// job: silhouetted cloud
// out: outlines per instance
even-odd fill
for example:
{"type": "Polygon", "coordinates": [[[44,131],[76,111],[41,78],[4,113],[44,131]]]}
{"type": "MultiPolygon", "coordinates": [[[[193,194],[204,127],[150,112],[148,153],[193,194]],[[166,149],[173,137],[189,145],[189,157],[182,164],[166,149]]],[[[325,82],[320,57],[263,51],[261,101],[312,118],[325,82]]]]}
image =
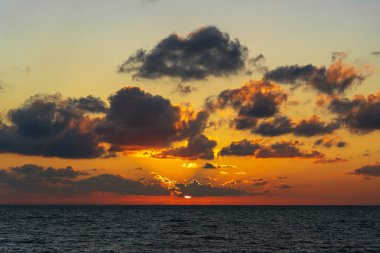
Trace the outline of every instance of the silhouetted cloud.
{"type": "Polygon", "coordinates": [[[302,136],[309,137],[313,136],[326,134],[334,132],[335,130],[339,128],[340,124],[336,122],[327,123],[320,120],[320,118],[315,115],[308,119],[304,119],[294,123],[294,121],[285,116],[277,116],[270,120],[262,121],[256,126],[252,128],[252,133],[258,134],[264,136],[277,136],[292,133],[297,136],[302,136]]]}
{"type": "Polygon", "coordinates": [[[285,184],[280,184],[272,186],[275,188],[284,190],[292,188],[292,186],[285,184]]]}
{"type": "Polygon", "coordinates": [[[350,160],[338,157],[334,157],[336,158],[325,158],[316,160],[314,163],[326,164],[337,163],[341,163],[349,161],[350,160]]]}
{"type": "Polygon", "coordinates": [[[257,158],[321,158],[325,155],[315,150],[310,152],[302,150],[299,149],[298,145],[301,144],[297,141],[291,142],[280,141],[275,143],[268,146],[265,146],[256,151],[254,156],[257,158]]]}
{"type": "Polygon", "coordinates": [[[191,93],[196,90],[196,88],[190,85],[186,85],[182,83],[179,83],[176,88],[175,91],[175,92],[179,92],[182,95],[186,95],[191,93]]]}
{"type": "Polygon", "coordinates": [[[241,140],[243,141],[233,142],[228,146],[221,149],[220,154],[222,156],[251,156],[257,158],[323,158],[324,156],[321,152],[315,151],[308,152],[304,150],[300,150],[298,146],[302,144],[297,141],[289,142],[283,141],[279,141],[275,143],[271,144],[267,144],[260,140],[251,141],[245,140],[241,140]]]}
{"type": "Polygon", "coordinates": [[[200,135],[191,136],[188,141],[188,144],[184,147],[175,148],[166,150],[154,156],[154,157],[159,158],[177,157],[181,158],[190,159],[203,159],[210,160],[214,159],[214,154],[213,149],[217,145],[216,141],[208,139],[209,138],[202,134],[200,135]]]}
{"type": "Polygon", "coordinates": [[[53,168],[51,167],[45,168],[41,166],[31,164],[27,164],[19,167],[13,167],[7,170],[0,169],[0,182],[3,188],[9,191],[14,195],[19,195],[23,196],[27,195],[52,196],[69,196],[86,195],[95,192],[99,192],[114,193],[122,195],[170,195],[170,191],[159,184],[144,184],[139,181],[130,180],[117,175],[105,174],[84,178],[80,178],[87,175],[83,172],[77,171],[70,167],[62,168],[53,168]]]}
{"type": "Polygon", "coordinates": [[[8,111],[8,118],[12,125],[0,124],[0,152],[16,153],[28,155],[34,155],[51,157],[74,158],[93,158],[107,155],[105,148],[100,145],[100,141],[94,130],[96,119],[92,119],[85,115],[89,111],[93,112],[101,110],[95,106],[101,104],[99,99],[91,97],[76,99],[64,99],[59,95],[38,95],[30,98],[25,104],[18,108],[8,111]]]}
{"type": "Polygon", "coordinates": [[[164,77],[177,78],[182,81],[197,80],[205,79],[210,76],[225,76],[235,74],[244,69],[248,55],[248,49],[240,44],[237,39],[231,40],[228,34],[220,31],[217,27],[212,26],[208,26],[195,31],[191,33],[185,38],[181,38],[176,34],[172,34],[162,40],[152,49],[148,51],[140,48],[135,54],[130,56],[119,68],[119,72],[133,73],[133,77],[138,78],[155,79],[164,77]]]}
{"type": "Polygon", "coordinates": [[[277,136],[285,134],[292,133],[294,129],[294,123],[288,117],[284,116],[277,116],[272,119],[260,122],[259,124],[252,129],[252,133],[253,133],[264,136],[277,136]]]}
{"type": "Polygon", "coordinates": [[[99,98],[89,95],[89,96],[76,99],[70,98],[69,101],[77,108],[81,110],[93,113],[105,113],[107,109],[107,107],[104,101],[103,101],[99,98]]]}
{"type": "Polygon", "coordinates": [[[265,73],[264,78],[273,81],[285,84],[291,84],[296,86],[301,85],[311,86],[319,92],[329,94],[329,95],[341,93],[356,84],[360,84],[366,77],[365,75],[353,67],[343,63],[343,59],[346,55],[333,54],[333,63],[327,68],[323,66],[321,67],[317,67],[311,64],[302,66],[296,65],[282,66],[265,73]]]}
{"type": "Polygon", "coordinates": [[[194,180],[188,184],[176,184],[176,185],[181,193],[180,196],[182,196],[189,195],[194,197],[213,196],[240,196],[249,195],[249,193],[245,191],[227,187],[221,187],[213,186],[210,184],[204,185],[200,183],[196,180],[194,180]]]}
{"type": "Polygon", "coordinates": [[[372,165],[367,165],[357,169],[353,172],[352,173],[352,174],[359,175],[367,176],[380,177],[380,164],[376,164],[372,165]]]}
{"type": "Polygon", "coordinates": [[[259,141],[251,141],[244,139],[245,140],[233,142],[228,146],[221,149],[220,154],[222,156],[252,156],[255,152],[256,151],[261,148],[261,142],[259,141]]]}
{"type": "Polygon", "coordinates": [[[311,137],[309,136],[321,135],[331,133],[337,129],[339,128],[339,123],[337,122],[326,123],[321,121],[319,117],[314,115],[311,118],[302,120],[295,125],[294,128],[293,132],[295,135],[302,136],[311,137]]]}
{"type": "Polygon", "coordinates": [[[216,97],[209,97],[206,101],[206,108],[211,112],[219,109],[223,109],[229,107],[234,109],[238,114],[237,118],[233,121],[237,129],[246,129],[250,127],[255,126],[258,119],[271,117],[277,114],[282,103],[286,101],[288,95],[279,86],[267,81],[260,80],[256,81],[251,80],[243,85],[241,88],[224,90],[216,97]]]}
{"type": "Polygon", "coordinates": [[[151,95],[136,87],[127,87],[118,91],[113,95],[109,97],[110,107],[106,114],[105,118],[97,124],[96,132],[102,136],[105,141],[117,146],[132,147],[168,147],[172,142],[182,140],[193,135],[199,134],[204,130],[209,113],[203,112],[198,113],[194,118],[187,121],[182,120],[182,115],[181,107],[173,105],[169,100],[157,95],[151,95]]]}
{"type": "Polygon", "coordinates": [[[236,168],[236,166],[232,165],[219,164],[207,162],[203,165],[204,170],[205,169],[211,169],[226,168],[236,168]]]}
{"type": "Polygon", "coordinates": [[[375,56],[380,56],[380,51],[373,51],[371,54],[375,56]]]}
{"type": "Polygon", "coordinates": [[[337,137],[331,137],[325,136],[327,137],[323,137],[315,141],[314,144],[316,146],[321,146],[327,148],[335,147],[342,148],[346,147],[347,143],[339,138],[337,137]]]}
{"type": "Polygon", "coordinates": [[[352,100],[347,98],[333,98],[329,105],[329,109],[333,112],[337,114],[339,119],[348,127],[355,132],[364,133],[380,129],[380,92],[369,95],[366,97],[359,95],[355,96],[352,100]]]}

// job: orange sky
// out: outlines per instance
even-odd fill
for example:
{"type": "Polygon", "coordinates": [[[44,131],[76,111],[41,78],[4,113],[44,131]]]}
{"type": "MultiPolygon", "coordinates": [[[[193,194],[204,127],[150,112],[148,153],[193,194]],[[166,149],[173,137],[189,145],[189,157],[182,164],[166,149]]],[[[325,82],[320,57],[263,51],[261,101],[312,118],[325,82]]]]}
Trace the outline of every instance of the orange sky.
{"type": "Polygon", "coordinates": [[[0,60],[0,203],[9,204],[225,204],[282,204],[380,204],[380,162],[379,158],[380,122],[379,55],[378,14],[372,11],[379,7],[377,2],[358,3],[349,1],[343,8],[337,0],[330,9],[340,10],[335,15],[316,2],[312,8],[303,4],[296,8],[286,5],[280,10],[273,1],[235,4],[224,0],[215,7],[210,0],[204,7],[215,12],[199,13],[196,20],[189,14],[196,13],[196,4],[155,1],[151,3],[132,2],[104,4],[101,0],[89,8],[69,2],[59,4],[60,9],[44,1],[38,3],[43,8],[31,7],[24,1],[6,1],[0,4],[8,15],[0,15],[1,51],[6,53],[0,60]],[[269,18],[253,17],[245,12],[254,9],[267,13],[269,18]],[[352,20],[347,24],[340,21],[348,17],[352,20]],[[352,15],[352,9],[362,14],[352,15]],[[232,7],[240,11],[230,13],[232,7]],[[312,9],[319,9],[318,16],[312,9]],[[172,16],[165,12],[173,10],[172,16]]]}

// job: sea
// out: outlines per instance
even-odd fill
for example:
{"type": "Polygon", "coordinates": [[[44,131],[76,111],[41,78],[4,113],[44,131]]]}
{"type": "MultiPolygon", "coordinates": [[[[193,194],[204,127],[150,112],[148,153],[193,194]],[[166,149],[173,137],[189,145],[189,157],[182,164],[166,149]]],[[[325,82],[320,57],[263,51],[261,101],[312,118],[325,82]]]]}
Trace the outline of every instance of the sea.
{"type": "Polygon", "coordinates": [[[0,206],[0,252],[166,252],[314,252],[380,252],[380,206],[106,206],[53,206],[13,205],[11,206],[0,206]]]}

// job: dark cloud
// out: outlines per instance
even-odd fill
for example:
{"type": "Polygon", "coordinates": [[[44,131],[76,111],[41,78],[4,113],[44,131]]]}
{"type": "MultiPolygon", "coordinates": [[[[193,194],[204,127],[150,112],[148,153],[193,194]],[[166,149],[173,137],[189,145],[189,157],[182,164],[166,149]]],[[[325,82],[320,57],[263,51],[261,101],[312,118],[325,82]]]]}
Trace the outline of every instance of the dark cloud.
{"type": "Polygon", "coordinates": [[[216,141],[208,139],[208,137],[202,134],[200,135],[196,135],[189,137],[188,144],[184,147],[175,148],[166,150],[153,157],[159,158],[178,157],[188,159],[203,159],[210,160],[214,159],[214,152],[213,150],[217,144],[216,141]]]}
{"type": "Polygon", "coordinates": [[[290,133],[293,132],[294,123],[287,117],[285,116],[277,116],[273,119],[269,120],[260,122],[257,126],[252,129],[252,133],[253,133],[264,136],[277,136],[290,133]]]}
{"type": "Polygon", "coordinates": [[[325,158],[316,160],[314,163],[326,164],[337,163],[341,163],[349,161],[350,160],[338,157],[334,157],[336,158],[325,158]]]}
{"type": "Polygon", "coordinates": [[[205,163],[203,167],[205,169],[216,169],[217,167],[217,165],[215,165],[212,163],[205,163]]]}
{"type": "Polygon", "coordinates": [[[279,189],[283,189],[284,190],[292,188],[292,186],[285,184],[278,184],[280,185],[275,185],[272,187],[279,189]]]}
{"type": "Polygon", "coordinates": [[[321,135],[331,133],[339,128],[339,124],[336,122],[327,123],[320,121],[319,117],[314,115],[308,119],[304,119],[298,122],[295,122],[285,116],[277,116],[273,119],[262,121],[255,127],[252,129],[252,133],[258,134],[264,136],[277,136],[285,134],[293,133],[294,135],[301,136],[309,137],[317,135],[321,135]]]}
{"type": "Polygon", "coordinates": [[[265,64],[266,59],[265,58],[263,54],[260,54],[248,60],[248,62],[252,70],[248,70],[248,73],[251,74],[251,72],[265,73],[268,71],[268,67],[265,64]]]}
{"type": "Polygon", "coordinates": [[[99,192],[103,192],[114,193],[122,195],[144,195],[155,196],[170,195],[170,191],[162,186],[158,184],[144,184],[140,181],[130,180],[117,175],[104,174],[80,180],[74,183],[73,185],[77,191],[84,192],[92,192],[96,191],[99,192]]]}
{"type": "MultiPolygon", "coordinates": [[[[74,158],[91,158],[105,156],[107,152],[100,144],[98,136],[94,132],[94,128],[97,120],[89,118],[85,113],[91,110],[95,110],[94,107],[89,107],[88,98],[72,99],[64,99],[59,95],[39,95],[31,97],[22,107],[8,111],[8,117],[11,125],[0,124],[0,152],[4,152],[51,157],[74,158]]],[[[101,101],[91,97],[92,101],[101,101]]]]}
{"type": "Polygon", "coordinates": [[[86,178],[79,178],[88,174],[75,170],[71,167],[63,168],[45,168],[41,166],[30,164],[17,167],[13,167],[8,170],[0,169],[0,182],[2,187],[16,195],[23,196],[33,194],[37,194],[40,196],[65,196],[86,195],[95,192],[99,192],[114,193],[122,195],[170,195],[170,191],[159,184],[144,184],[139,181],[130,180],[117,175],[103,174],[86,178]]]}
{"type": "Polygon", "coordinates": [[[290,142],[280,141],[273,144],[266,144],[259,140],[253,141],[243,140],[239,142],[233,142],[228,146],[221,149],[220,156],[251,156],[257,158],[314,158],[323,158],[323,154],[317,151],[313,151],[309,152],[302,150],[300,150],[298,146],[302,144],[298,141],[290,142]]]}
{"type": "Polygon", "coordinates": [[[359,175],[375,177],[380,177],[380,164],[377,164],[373,165],[367,165],[357,169],[353,172],[352,173],[352,174],[359,175]]]}
{"type": "Polygon", "coordinates": [[[160,96],[147,93],[136,87],[127,87],[120,90],[109,98],[110,106],[104,119],[97,126],[97,133],[101,135],[105,141],[117,146],[142,147],[168,147],[172,142],[182,140],[193,135],[200,134],[204,129],[206,125],[209,113],[203,112],[198,113],[194,119],[183,120],[181,107],[172,105],[170,101],[160,96]]]}
{"type": "Polygon", "coordinates": [[[366,97],[357,95],[352,100],[345,98],[333,98],[329,105],[329,109],[333,112],[337,114],[339,119],[350,129],[355,132],[364,133],[380,129],[380,91],[379,93],[370,95],[366,97]]]}
{"type": "Polygon", "coordinates": [[[244,70],[248,54],[248,49],[240,43],[237,39],[231,40],[228,34],[221,32],[217,27],[209,26],[193,32],[189,34],[186,38],[182,38],[175,34],[172,34],[162,40],[152,49],[148,51],[141,49],[127,59],[119,68],[119,72],[133,73],[133,77],[138,78],[155,79],[164,77],[177,78],[183,81],[198,80],[205,79],[210,76],[225,76],[238,73],[239,71],[244,70]]]}
{"type": "Polygon", "coordinates": [[[337,129],[339,128],[339,124],[340,123],[336,122],[327,123],[320,121],[319,117],[318,117],[314,115],[310,119],[306,119],[302,120],[295,125],[293,131],[294,134],[300,136],[304,136],[309,137],[317,135],[321,135],[331,133],[337,129]]]}
{"type": "Polygon", "coordinates": [[[371,54],[375,56],[380,56],[380,51],[373,51],[371,54]]]}
{"type": "Polygon", "coordinates": [[[360,84],[366,77],[353,67],[343,63],[343,59],[345,55],[333,54],[333,63],[328,68],[324,67],[317,67],[311,64],[302,66],[296,65],[282,66],[265,73],[264,78],[273,81],[285,84],[291,84],[296,86],[301,85],[311,86],[319,92],[331,95],[334,94],[342,93],[347,89],[357,84],[360,84]]]}
{"type": "Polygon", "coordinates": [[[262,180],[264,181],[258,181],[252,184],[253,187],[259,187],[267,185],[269,182],[267,181],[262,180]]]}
{"type": "Polygon", "coordinates": [[[233,165],[229,165],[219,164],[206,162],[203,167],[205,169],[211,169],[226,168],[235,168],[237,167],[233,165]]]}
{"type": "Polygon", "coordinates": [[[228,146],[221,149],[220,154],[222,156],[232,156],[230,155],[237,156],[250,156],[254,155],[255,151],[256,151],[261,148],[261,146],[260,142],[252,141],[251,141],[244,139],[245,140],[234,142],[233,142],[228,146]]]}
{"type": "Polygon", "coordinates": [[[229,107],[234,109],[238,114],[237,118],[234,121],[237,129],[245,129],[256,125],[256,120],[262,118],[267,118],[276,115],[282,103],[286,101],[288,95],[279,86],[267,81],[260,80],[256,81],[251,80],[238,89],[231,89],[222,91],[216,98],[209,97],[206,102],[206,107],[210,112],[219,109],[223,109],[229,107]]]}
{"type": "Polygon", "coordinates": [[[99,98],[89,95],[90,96],[80,98],[78,99],[69,99],[70,102],[77,108],[81,110],[93,113],[105,113],[107,109],[107,107],[104,101],[103,101],[99,98]]]}
{"type": "Polygon", "coordinates": [[[335,137],[324,137],[315,141],[314,144],[316,146],[321,146],[327,148],[335,147],[339,148],[343,148],[347,146],[347,143],[339,138],[335,137]]]}
{"type": "Polygon", "coordinates": [[[175,91],[175,92],[179,92],[182,95],[186,95],[192,93],[192,92],[197,90],[196,88],[190,85],[186,85],[182,83],[179,83],[176,88],[175,91]]]}
{"type": "Polygon", "coordinates": [[[227,187],[221,187],[213,186],[210,184],[205,185],[201,184],[196,180],[193,180],[191,183],[187,184],[176,184],[180,192],[180,196],[182,196],[189,195],[194,197],[213,196],[240,196],[249,195],[249,193],[245,191],[227,187]]]}
{"type": "Polygon", "coordinates": [[[289,142],[281,141],[270,145],[269,146],[265,146],[259,149],[255,152],[255,157],[258,158],[321,158],[325,155],[315,150],[310,152],[302,150],[300,150],[298,146],[301,144],[297,141],[293,142],[289,142]]]}

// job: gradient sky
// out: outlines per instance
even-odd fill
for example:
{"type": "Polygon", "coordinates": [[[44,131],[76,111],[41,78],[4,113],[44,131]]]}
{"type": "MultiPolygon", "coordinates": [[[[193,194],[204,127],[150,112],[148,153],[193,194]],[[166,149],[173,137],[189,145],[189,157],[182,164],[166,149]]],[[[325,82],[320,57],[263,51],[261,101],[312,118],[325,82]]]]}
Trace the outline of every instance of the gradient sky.
{"type": "MultiPolygon", "coordinates": [[[[380,204],[380,87],[380,16],[380,2],[376,0],[312,1],[291,0],[233,1],[115,0],[45,1],[0,0],[0,7],[0,128],[0,203],[86,203],[165,204],[380,204]],[[150,63],[150,56],[169,35],[176,34],[178,43],[191,44],[199,33],[207,37],[201,46],[220,42],[206,39],[213,33],[229,37],[229,42],[247,50],[247,57],[233,55],[243,66],[232,65],[227,69],[214,58],[203,64],[197,57],[191,65],[186,57],[178,57],[170,64],[184,62],[186,69],[202,65],[206,70],[203,78],[164,73],[154,64],[158,75],[153,78],[143,74],[141,65],[150,63]],[[271,122],[280,117],[287,117],[294,125],[286,133],[269,136],[259,133],[258,126],[264,122],[271,122]],[[239,114],[244,106],[252,106],[261,99],[257,96],[276,96],[275,110],[262,116],[269,104],[259,105],[259,115],[239,114]],[[259,143],[260,147],[245,156],[224,152],[231,144],[242,145],[244,140],[251,145],[259,143]],[[147,50],[133,71],[117,71],[139,49],[147,50]],[[80,153],[88,137],[95,139],[90,145],[107,149],[102,153],[89,157],[80,153]],[[206,112],[205,127],[190,135],[185,128],[191,128],[199,112],[206,112]],[[98,105],[105,106],[100,110],[84,110],[78,101],[90,95],[98,105]],[[275,149],[266,157],[259,155],[277,143],[285,144],[287,150],[280,154],[275,149]],[[160,143],[154,141],[158,133],[167,134],[165,126],[178,133],[160,143]],[[241,115],[257,124],[239,130],[236,123],[241,115]],[[198,151],[184,156],[177,153],[189,152],[191,141],[201,143],[198,151]],[[193,91],[183,95],[176,89],[179,84],[190,87],[193,91]],[[53,116],[41,109],[41,105],[54,104],[53,116]],[[143,121],[144,130],[133,128],[134,119],[143,121]],[[225,98],[219,95],[232,89],[238,93],[225,98]],[[333,108],[333,102],[344,103],[345,110],[333,108]],[[110,96],[121,101],[117,108],[112,106],[110,96]],[[166,107],[157,114],[151,111],[160,106],[166,107]],[[134,115],[127,125],[124,120],[128,115],[134,115]],[[133,105],[127,101],[141,95],[133,105]],[[328,90],[321,88],[325,84],[330,85],[328,90]],[[171,119],[177,113],[181,119],[171,119]],[[53,99],[52,94],[61,94],[53,99]],[[72,156],[72,150],[79,150],[72,156]]],[[[161,58],[173,52],[168,42],[161,58]]]]}

